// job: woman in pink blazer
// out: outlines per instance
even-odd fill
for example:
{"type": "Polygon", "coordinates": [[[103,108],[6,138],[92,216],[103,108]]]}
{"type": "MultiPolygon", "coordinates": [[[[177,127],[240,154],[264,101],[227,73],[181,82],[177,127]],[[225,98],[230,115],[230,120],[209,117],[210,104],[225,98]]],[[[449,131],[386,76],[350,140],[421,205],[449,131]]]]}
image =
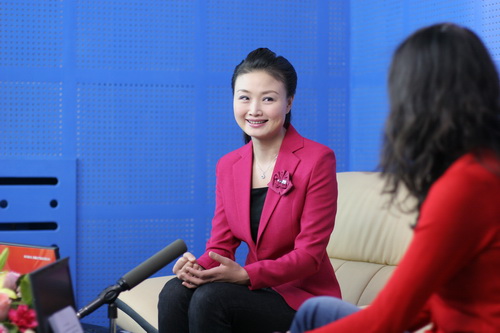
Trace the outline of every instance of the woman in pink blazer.
{"type": "Polygon", "coordinates": [[[197,258],[188,252],[176,262],[173,270],[177,277],[166,284],[159,297],[159,332],[257,332],[261,333],[287,330],[297,309],[305,300],[318,295],[340,296],[340,289],[326,251],[335,220],[337,197],[336,166],[334,153],[330,148],[302,137],[290,124],[291,112],[297,81],[296,73],[292,65],[284,58],[267,49],[262,48],[253,51],[235,69],[232,80],[234,117],[245,136],[246,145],[222,157],[216,167],[216,206],[211,235],[204,254],[197,258]],[[244,267],[235,262],[235,251],[242,241],[248,245],[248,254],[244,267]]]}

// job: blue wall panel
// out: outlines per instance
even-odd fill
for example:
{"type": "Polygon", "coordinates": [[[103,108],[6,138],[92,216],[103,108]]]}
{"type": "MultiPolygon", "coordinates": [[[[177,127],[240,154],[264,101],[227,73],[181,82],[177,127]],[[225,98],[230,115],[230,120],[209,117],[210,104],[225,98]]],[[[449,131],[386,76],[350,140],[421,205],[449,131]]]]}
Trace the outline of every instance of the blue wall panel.
{"type": "Polygon", "coordinates": [[[417,29],[428,25],[447,21],[467,26],[475,31],[484,38],[487,43],[492,42],[497,34],[493,29],[499,29],[498,18],[499,3],[495,2],[467,0],[408,0],[402,1],[390,0],[380,1],[350,1],[350,66],[349,149],[349,169],[374,171],[377,167],[384,123],[388,110],[388,104],[386,86],[387,73],[393,51],[402,40],[417,29]],[[490,34],[484,34],[486,26],[490,34]]]}
{"type": "Polygon", "coordinates": [[[70,267],[72,274],[76,274],[77,230],[76,201],[76,161],[68,159],[17,159],[0,159],[0,240],[5,242],[30,244],[35,245],[58,245],[60,257],[70,257],[70,267]]]}
{"type": "MultiPolygon", "coordinates": [[[[55,0],[21,0],[2,3],[0,14],[3,29],[0,38],[0,157],[15,164],[21,159],[76,160],[76,176],[74,180],[76,216],[73,226],[76,233],[74,263],[78,306],[85,305],[121,276],[177,238],[184,239],[190,251],[200,254],[209,235],[211,217],[214,208],[215,164],[222,155],[242,145],[242,135],[233,118],[230,82],[233,69],[250,51],[258,47],[267,47],[287,57],[296,67],[299,77],[298,89],[293,110],[293,123],[302,134],[332,147],[336,152],[340,171],[348,169],[348,133],[349,3],[345,1],[301,1],[263,0],[255,1],[211,0],[207,1],[55,0]]],[[[84,320],[107,326],[106,311],[105,306],[84,320]]],[[[238,253],[238,260],[242,263],[246,250],[244,246],[238,253]]],[[[171,272],[170,264],[156,275],[171,272]]],[[[58,240],[42,238],[44,242],[52,243],[58,240]]]]}
{"type": "MultiPolygon", "coordinates": [[[[177,238],[184,238],[190,251],[199,255],[209,234],[211,216],[214,208],[215,164],[222,155],[242,145],[242,137],[233,117],[230,78],[234,68],[253,48],[265,46],[285,56],[295,65],[299,76],[298,88],[293,111],[293,122],[301,134],[330,146],[336,152],[339,171],[376,169],[382,130],[387,111],[386,77],[391,55],[398,43],[417,28],[442,21],[451,21],[471,27],[486,41],[496,60],[500,57],[499,21],[500,3],[484,1],[427,1],[407,0],[331,1],[271,0],[243,1],[225,0],[191,1],[73,0],[19,0],[1,3],[0,14],[2,25],[0,42],[0,158],[14,164],[22,160],[76,160],[75,196],[76,216],[73,226],[76,233],[75,257],[78,306],[84,306],[102,290],[138,264],[177,238]]],[[[90,322],[107,325],[105,308],[85,319],[90,322]]],[[[169,274],[170,265],[157,274],[169,274]]],[[[245,248],[237,254],[242,263],[245,248]]]]}

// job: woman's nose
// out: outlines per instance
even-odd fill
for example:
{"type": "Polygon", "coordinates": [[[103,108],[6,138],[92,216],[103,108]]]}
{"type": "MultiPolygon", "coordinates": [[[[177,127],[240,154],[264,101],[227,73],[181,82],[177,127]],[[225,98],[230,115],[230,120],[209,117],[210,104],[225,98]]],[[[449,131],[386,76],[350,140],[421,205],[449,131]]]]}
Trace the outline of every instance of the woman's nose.
{"type": "Polygon", "coordinates": [[[249,114],[255,116],[262,114],[261,107],[259,101],[255,100],[250,104],[249,109],[249,114]]]}

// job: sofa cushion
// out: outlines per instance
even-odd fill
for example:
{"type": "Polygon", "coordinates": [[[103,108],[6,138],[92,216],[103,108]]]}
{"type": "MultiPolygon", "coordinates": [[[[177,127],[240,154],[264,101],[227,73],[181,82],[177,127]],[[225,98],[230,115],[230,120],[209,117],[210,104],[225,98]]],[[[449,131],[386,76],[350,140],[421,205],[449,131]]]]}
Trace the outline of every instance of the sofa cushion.
{"type": "Polygon", "coordinates": [[[331,261],[335,271],[337,279],[341,287],[342,299],[358,306],[365,306],[370,304],[387,281],[396,267],[391,265],[383,265],[371,263],[354,261],[349,261],[332,258],[331,261]]]}

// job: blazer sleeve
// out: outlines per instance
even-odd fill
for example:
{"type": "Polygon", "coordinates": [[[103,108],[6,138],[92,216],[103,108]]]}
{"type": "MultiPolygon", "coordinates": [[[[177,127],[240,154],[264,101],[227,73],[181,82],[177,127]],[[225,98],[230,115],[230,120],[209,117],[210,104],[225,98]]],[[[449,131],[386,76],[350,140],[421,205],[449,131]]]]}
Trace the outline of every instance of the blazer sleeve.
{"type": "MultiPolygon", "coordinates": [[[[334,226],[337,207],[337,195],[336,162],[334,152],[330,149],[315,150],[311,149],[303,149],[299,166],[293,175],[294,179],[302,177],[303,188],[296,191],[303,191],[299,194],[303,199],[303,207],[292,207],[292,214],[296,211],[301,212],[297,220],[291,222],[298,225],[298,232],[293,243],[288,251],[273,259],[261,259],[245,266],[250,278],[250,289],[256,289],[281,285],[295,280],[304,279],[316,273],[325,268],[326,247],[328,243],[334,226]]],[[[281,236],[276,234],[270,246],[289,246],[281,243],[281,236]]],[[[283,221],[274,221],[280,223],[283,221]]],[[[276,210],[280,209],[279,205],[276,210]]],[[[297,226],[289,226],[293,228],[297,226]]]]}

